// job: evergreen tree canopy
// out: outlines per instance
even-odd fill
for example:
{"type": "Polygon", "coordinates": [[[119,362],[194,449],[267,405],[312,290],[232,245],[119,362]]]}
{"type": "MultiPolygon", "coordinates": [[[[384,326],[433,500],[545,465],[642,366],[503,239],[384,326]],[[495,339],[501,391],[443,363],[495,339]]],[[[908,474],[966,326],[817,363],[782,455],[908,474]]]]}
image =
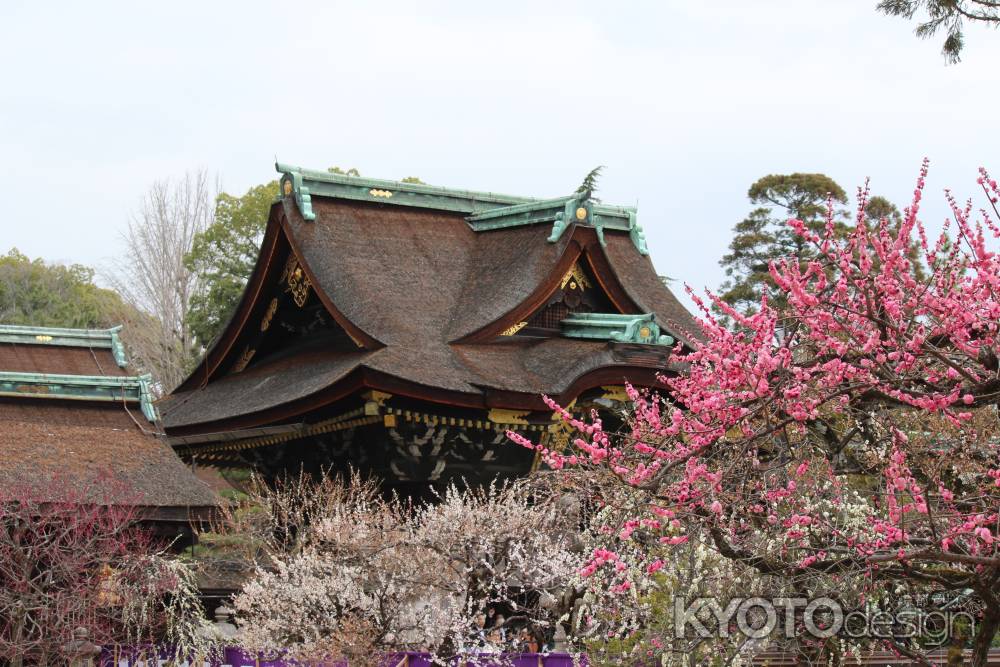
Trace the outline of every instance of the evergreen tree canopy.
{"type": "MultiPolygon", "coordinates": [[[[781,299],[781,295],[772,291],[773,283],[769,273],[769,263],[775,259],[794,256],[804,260],[811,258],[815,252],[786,224],[789,218],[799,218],[811,229],[821,232],[825,224],[828,197],[841,206],[847,202],[846,193],[834,180],[822,174],[793,173],[788,175],[768,175],[754,182],[748,192],[749,201],[756,206],[745,219],[736,225],[728,253],[719,262],[725,271],[726,279],[719,291],[721,299],[741,312],[753,312],[759,303],[761,295],[768,289],[769,298],[781,299]]],[[[841,232],[847,231],[843,221],[847,214],[838,210],[836,225],[841,232]]]]}
{"type": "Polygon", "coordinates": [[[121,323],[121,317],[125,308],[119,295],[113,291],[99,287],[93,281],[95,273],[93,269],[79,264],[67,265],[46,262],[40,259],[31,260],[15,248],[0,257],[0,323],[48,327],[91,328],[106,328],[121,323]]]}
{"type": "Polygon", "coordinates": [[[902,222],[902,215],[898,208],[886,198],[881,196],[871,196],[867,203],[865,211],[867,223],[871,226],[876,225],[883,219],[887,220],[894,229],[902,222]]]}
{"type": "Polygon", "coordinates": [[[995,0],[881,0],[877,6],[879,11],[890,16],[899,16],[912,20],[922,9],[927,16],[918,21],[915,33],[919,38],[930,38],[943,30],[945,34],[945,40],[942,47],[942,53],[947,62],[954,64],[960,61],[965,42],[963,29],[966,20],[972,23],[982,23],[996,27],[1000,26],[1000,3],[995,0]]]}

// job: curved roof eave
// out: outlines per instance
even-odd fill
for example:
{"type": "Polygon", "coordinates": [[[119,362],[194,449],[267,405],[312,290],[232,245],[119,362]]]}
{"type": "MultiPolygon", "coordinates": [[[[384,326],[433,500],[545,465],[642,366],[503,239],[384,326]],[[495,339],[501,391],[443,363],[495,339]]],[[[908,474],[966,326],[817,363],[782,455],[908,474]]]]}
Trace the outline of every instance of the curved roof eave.
{"type": "MultiPolygon", "coordinates": [[[[294,419],[333,404],[358,392],[370,389],[412,399],[435,403],[451,408],[482,409],[498,408],[519,410],[544,411],[548,409],[542,398],[543,391],[516,391],[493,386],[485,379],[471,380],[474,391],[459,391],[426,384],[379,369],[359,360],[355,365],[344,368],[326,385],[286,401],[280,400],[245,413],[234,413],[211,419],[176,422],[170,410],[165,410],[164,424],[170,437],[235,429],[253,428],[294,419]]],[[[610,384],[620,385],[627,381],[635,385],[654,388],[659,386],[658,376],[665,372],[675,372],[670,363],[662,367],[656,367],[627,364],[604,365],[586,370],[547,392],[558,402],[565,404],[589,389],[610,384]]],[[[240,383],[235,379],[226,383],[193,391],[224,391],[233,398],[236,409],[246,404],[239,399],[241,388],[227,385],[240,383]]],[[[184,400],[189,397],[179,396],[173,400],[184,400]]]]}
{"type": "Polygon", "coordinates": [[[257,260],[237,307],[230,316],[220,335],[213,340],[195,368],[171,393],[188,391],[211,380],[219,369],[230,356],[269,278],[276,269],[274,260],[286,247],[297,256],[318,297],[333,319],[367,350],[373,350],[385,346],[381,342],[349,321],[332,302],[326,294],[298,247],[287,221],[286,209],[287,199],[273,202],[257,260]]]}

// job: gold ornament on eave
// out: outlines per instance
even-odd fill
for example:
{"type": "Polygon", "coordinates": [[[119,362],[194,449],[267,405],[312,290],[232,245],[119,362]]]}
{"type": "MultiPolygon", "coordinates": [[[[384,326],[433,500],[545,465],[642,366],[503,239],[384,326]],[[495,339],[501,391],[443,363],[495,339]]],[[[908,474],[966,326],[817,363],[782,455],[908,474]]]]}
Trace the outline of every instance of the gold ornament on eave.
{"type": "Polygon", "coordinates": [[[512,336],[519,332],[523,328],[527,325],[527,321],[523,321],[515,324],[507,328],[501,332],[500,336],[512,336]]]}

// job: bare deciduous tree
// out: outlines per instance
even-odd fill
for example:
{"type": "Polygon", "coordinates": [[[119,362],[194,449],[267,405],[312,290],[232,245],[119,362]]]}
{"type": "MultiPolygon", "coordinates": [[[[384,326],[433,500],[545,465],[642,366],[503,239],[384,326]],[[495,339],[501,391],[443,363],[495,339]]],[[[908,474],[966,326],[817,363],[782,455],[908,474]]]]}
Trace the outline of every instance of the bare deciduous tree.
{"type": "Polygon", "coordinates": [[[167,392],[181,381],[198,351],[197,344],[187,321],[190,300],[196,289],[199,277],[184,266],[184,256],[190,251],[195,235],[211,224],[213,216],[213,197],[207,172],[197,171],[176,180],[163,180],[153,183],[143,198],[141,206],[130,218],[124,237],[126,249],[121,261],[107,275],[109,281],[127,303],[140,313],[124,312],[128,342],[138,365],[153,375],[159,393],[167,392]]]}

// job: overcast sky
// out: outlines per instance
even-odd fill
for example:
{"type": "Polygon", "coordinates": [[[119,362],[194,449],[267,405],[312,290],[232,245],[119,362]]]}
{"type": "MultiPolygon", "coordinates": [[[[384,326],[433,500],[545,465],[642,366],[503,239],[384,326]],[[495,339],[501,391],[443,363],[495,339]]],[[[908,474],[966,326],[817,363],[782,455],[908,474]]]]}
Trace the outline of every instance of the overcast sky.
{"type": "Polygon", "coordinates": [[[414,174],[430,184],[534,196],[569,194],[594,165],[606,165],[599,194],[606,203],[637,205],[658,271],[700,288],[716,286],[732,226],[750,210],[745,194],[750,183],[766,173],[825,172],[850,191],[869,175],[875,191],[905,205],[923,155],[932,159],[926,217],[944,217],[940,189],[950,185],[962,198],[974,194],[976,169],[981,164],[1000,172],[1000,134],[996,129],[1000,32],[970,28],[963,63],[947,67],[939,54],[941,39],[922,41],[912,35],[912,24],[875,13],[876,0],[674,0],[654,2],[304,2],[0,2],[0,156],[0,193],[5,201],[0,252],[14,245],[32,258],[113,266],[124,224],[151,182],[203,167],[218,177],[224,189],[235,194],[274,177],[273,159],[310,168],[357,167],[364,176],[397,179],[414,174]]]}

